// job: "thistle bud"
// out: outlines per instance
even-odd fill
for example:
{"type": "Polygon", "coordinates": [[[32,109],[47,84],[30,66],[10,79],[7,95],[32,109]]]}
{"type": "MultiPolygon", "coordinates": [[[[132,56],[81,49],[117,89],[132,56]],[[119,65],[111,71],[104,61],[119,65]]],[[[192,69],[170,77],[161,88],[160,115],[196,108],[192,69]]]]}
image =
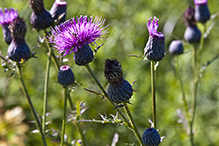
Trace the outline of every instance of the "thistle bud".
{"type": "Polygon", "coordinates": [[[11,60],[14,61],[18,62],[22,60],[23,59],[24,61],[28,60],[31,56],[31,52],[29,48],[24,39],[27,30],[26,23],[21,18],[17,17],[10,25],[9,28],[11,32],[12,37],[12,41],[8,48],[8,55],[11,60]]]}
{"type": "Polygon", "coordinates": [[[208,22],[206,21],[210,19],[210,14],[209,9],[207,4],[207,0],[194,0],[195,6],[195,14],[194,16],[196,21],[203,23],[204,23],[208,22]]]}
{"type": "Polygon", "coordinates": [[[172,41],[169,47],[169,52],[175,55],[178,55],[183,54],[183,49],[184,51],[182,43],[180,40],[175,40],[173,41],[172,41]]]}
{"type": "Polygon", "coordinates": [[[76,64],[80,66],[85,65],[93,61],[94,57],[93,52],[88,44],[83,44],[82,47],[78,48],[77,51],[74,52],[74,58],[73,58],[76,64]]]}
{"type": "Polygon", "coordinates": [[[75,78],[73,73],[71,69],[68,65],[63,65],[62,67],[61,65],[58,75],[58,81],[61,85],[66,86],[68,86],[74,83],[75,82],[75,78]]]}
{"type": "Polygon", "coordinates": [[[112,84],[112,82],[109,86],[108,90],[108,94],[110,98],[113,102],[118,104],[120,103],[129,102],[129,100],[133,94],[133,90],[132,87],[129,82],[122,78],[122,80],[118,83],[116,84],[112,84]]]}
{"type": "Polygon", "coordinates": [[[43,29],[45,29],[52,25],[53,21],[52,20],[51,14],[44,8],[44,4],[43,0],[29,0],[29,4],[31,8],[33,11],[30,18],[31,25],[38,30],[43,29]]]}
{"type": "Polygon", "coordinates": [[[183,15],[184,19],[185,22],[187,26],[186,30],[184,34],[184,39],[190,43],[199,43],[201,38],[201,33],[199,29],[197,28],[196,23],[194,16],[195,12],[194,8],[190,6],[184,13],[183,15]]]}
{"type": "Polygon", "coordinates": [[[161,139],[159,134],[157,130],[153,128],[149,128],[144,131],[142,139],[145,146],[157,146],[161,143],[161,139]]]}
{"type": "Polygon", "coordinates": [[[147,24],[147,26],[150,36],[149,34],[149,38],[145,48],[144,49],[144,54],[146,58],[147,59],[151,61],[158,61],[162,60],[165,54],[165,37],[161,32],[157,32],[158,27],[158,23],[159,19],[158,20],[155,16],[151,22],[152,18],[150,18],[147,24]]]}
{"type": "Polygon", "coordinates": [[[104,72],[106,78],[110,84],[109,83],[108,93],[110,98],[113,102],[118,104],[120,103],[129,102],[129,100],[133,94],[133,90],[131,84],[123,78],[123,74],[122,69],[120,64],[116,59],[114,60],[107,59],[105,63],[105,67],[104,72]]]}
{"type": "Polygon", "coordinates": [[[199,43],[201,38],[201,33],[199,29],[198,29],[196,25],[189,25],[189,27],[188,25],[184,34],[184,38],[187,42],[192,43],[199,43]]]}
{"type": "Polygon", "coordinates": [[[66,4],[68,4],[64,1],[60,0],[56,0],[50,10],[50,13],[54,22],[54,20],[58,20],[57,24],[58,23],[59,24],[65,21],[66,17],[66,6],[67,8],[66,4]],[[58,17],[62,16],[61,17],[61,18],[58,17]]]}

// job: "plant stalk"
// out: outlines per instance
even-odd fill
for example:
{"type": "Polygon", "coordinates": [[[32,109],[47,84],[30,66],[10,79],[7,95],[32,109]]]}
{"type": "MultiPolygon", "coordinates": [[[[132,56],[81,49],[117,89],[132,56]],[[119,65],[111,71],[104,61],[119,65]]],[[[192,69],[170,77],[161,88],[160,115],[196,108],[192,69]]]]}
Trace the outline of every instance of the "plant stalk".
{"type": "Polygon", "coordinates": [[[152,105],[153,117],[153,121],[154,127],[156,130],[156,104],[155,89],[155,67],[154,69],[155,62],[154,61],[150,61],[151,65],[151,85],[152,99],[152,105]]]}
{"type": "Polygon", "coordinates": [[[44,101],[43,114],[42,129],[45,134],[46,118],[47,107],[48,95],[48,90],[49,80],[49,76],[51,61],[51,49],[49,46],[48,51],[49,49],[49,55],[47,61],[46,73],[45,77],[44,92],[44,101]]]}
{"type": "Polygon", "coordinates": [[[183,87],[183,83],[180,72],[179,63],[179,57],[178,56],[174,56],[175,62],[175,67],[177,76],[179,81],[180,81],[180,85],[182,94],[182,98],[184,105],[185,110],[188,117],[188,111],[189,113],[188,108],[188,107],[186,99],[185,92],[183,87]]]}
{"type": "Polygon", "coordinates": [[[47,146],[46,139],[43,131],[39,120],[37,114],[33,105],[30,97],[27,91],[24,81],[22,73],[22,71],[21,67],[18,63],[17,65],[17,74],[19,79],[22,86],[22,88],[26,98],[27,98],[29,106],[30,106],[31,111],[33,115],[38,129],[41,136],[42,142],[44,146],[47,146]]]}
{"type": "Polygon", "coordinates": [[[130,121],[132,125],[132,130],[136,136],[138,140],[140,145],[143,146],[144,145],[140,134],[136,124],[134,120],[128,107],[127,103],[125,103],[124,107],[126,114],[127,114],[130,121]]]}
{"type": "Polygon", "coordinates": [[[63,117],[62,126],[62,131],[61,142],[60,146],[64,146],[64,142],[65,138],[64,140],[65,130],[66,119],[67,103],[68,94],[67,91],[68,93],[68,88],[64,88],[64,94],[65,92],[64,97],[65,95],[64,100],[64,111],[63,115],[64,113],[63,117]]]}

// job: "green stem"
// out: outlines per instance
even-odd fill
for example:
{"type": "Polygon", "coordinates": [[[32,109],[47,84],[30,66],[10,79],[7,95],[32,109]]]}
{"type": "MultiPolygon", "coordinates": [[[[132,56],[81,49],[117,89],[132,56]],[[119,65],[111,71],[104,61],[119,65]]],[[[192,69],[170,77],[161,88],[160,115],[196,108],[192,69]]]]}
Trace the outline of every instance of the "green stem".
{"type": "Polygon", "coordinates": [[[64,144],[64,140],[65,130],[66,118],[67,104],[68,90],[68,88],[64,88],[65,95],[64,100],[64,114],[63,112],[64,116],[63,114],[62,128],[62,133],[61,142],[60,146],[63,146],[64,144]]]}
{"type": "Polygon", "coordinates": [[[178,79],[179,79],[180,83],[181,90],[182,94],[182,98],[184,105],[185,110],[187,115],[188,115],[188,111],[189,113],[188,108],[188,107],[186,99],[185,92],[183,87],[183,83],[180,72],[179,64],[179,60],[178,56],[174,56],[175,60],[175,67],[178,79]]]}
{"type": "Polygon", "coordinates": [[[132,125],[132,130],[136,136],[141,146],[144,145],[140,134],[136,124],[134,120],[128,107],[127,103],[125,103],[124,107],[126,114],[127,114],[132,125]]]}
{"type": "Polygon", "coordinates": [[[205,33],[206,27],[204,23],[204,29],[202,33],[202,36],[200,41],[199,50],[199,55],[197,51],[197,46],[196,46],[197,44],[194,45],[193,54],[193,92],[192,115],[190,123],[190,138],[191,146],[194,146],[195,145],[194,140],[193,127],[195,118],[196,110],[197,94],[198,86],[200,78],[199,77],[199,73],[202,61],[201,59],[202,59],[203,48],[204,42],[204,36],[203,34],[205,33]]]}
{"type": "Polygon", "coordinates": [[[31,111],[33,115],[38,128],[39,132],[41,136],[42,142],[44,146],[47,146],[46,139],[43,131],[39,120],[37,116],[37,114],[33,105],[30,97],[27,91],[23,78],[21,66],[18,64],[17,65],[17,74],[19,79],[22,86],[22,88],[26,98],[27,98],[31,111]]]}
{"type": "MultiPolygon", "coordinates": [[[[51,52],[51,55],[50,55],[52,58],[54,63],[57,70],[59,71],[60,67],[61,67],[60,62],[59,62],[57,57],[56,56],[54,52],[51,48],[51,46],[48,42],[47,44],[48,50],[52,51],[51,52]]],[[[46,37],[46,41],[49,42],[48,38],[47,37],[48,34],[46,30],[44,30],[44,36],[46,37]]]]}
{"type": "Polygon", "coordinates": [[[155,75],[154,77],[155,73],[154,67],[155,63],[154,61],[150,61],[151,65],[151,85],[152,99],[152,104],[153,118],[153,122],[155,130],[156,128],[156,104],[155,89],[155,75]]]}
{"type": "Polygon", "coordinates": [[[44,92],[44,101],[43,114],[42,129],[45,134],[45,128],[46,124],[45,126],[46,120],[47,105],[48,97],[48,92],[49,78],[50,67],[51,61],[51,48],[49,48],[49,55],[47,61],[46,73],[45,77],[44,92]]]}
{"type": "MultiPolygon", "coordinates": [[[[91,75],[100,89],[108,100],[112,105],[113,107],[117,107],[116,106],[109,97],[107,93],[102,86],[94,74],[89,65],[90,64],[86,64],[85,66],[88,71],[91,75]]],[[[126,123],[128,127],[131,127],[131,125],[128,120],[125,116],[121,111],[119,108],[115,108],[122,117],[125,122],[125,125],[126,123]]]]}
{"type": "MultiPolygon", "coordinates": [[[[77,116],[76,121],[76,126],[79,132],[82,139],[82,142],[84,146],[87,146],[88,145],[87,142],[86,138],[83,132],[80,122],[77,122],[80,120],[80,116],[77,116]]],[[[70,92],[68,91],[67,95],[68,93],[68,98],[71,110],[73,111],[74,110],[74,106],[70,96],[70,92]]]]}

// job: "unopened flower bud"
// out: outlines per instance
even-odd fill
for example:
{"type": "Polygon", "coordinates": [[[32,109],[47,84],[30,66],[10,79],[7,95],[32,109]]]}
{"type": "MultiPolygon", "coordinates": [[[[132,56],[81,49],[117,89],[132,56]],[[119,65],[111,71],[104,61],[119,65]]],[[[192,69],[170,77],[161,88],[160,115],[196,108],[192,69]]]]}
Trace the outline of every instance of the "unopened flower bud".
{"type": "Polygon", "coordinates": [[[209,9],[207,4],[207,0],[194,0],[195,6],[195,13],[194,17],[195,15],[195,20],[202,23],[208,22],[206,21],[210,19],[210,14],[209,9]]]}
{"type": "Polygon", "coordinates": [[[201,33],[199,29],[198,29],[196,25],[189,25],[189,27],[188,25],[184,34],[184,38],[187,42],[192,43],[199,43],[201,38],[201,33]]]}
{"type": "Polygon", "coordinates": [[[45,29],[52,25],[53,21],[50,13],[44,8],[44,4],[43,0],[29,0],[29,4],[31,8],[33,11],[30,18],[31,25],[38,30],[43,29],[45,29]]]}
{"type": "Polygon", "coordinates": [[[180,40],[175,40],[173,41],[172,41],[169,47],[169,52],[175,55],[178,55],[183,54],[183,49],[184,51],[182,43],[180,40]]]}
{"type": "Polygon", "coordinates": [[[26,25],[26,24],[22,19],[18,17],[10,24],[9,28],[11,32],[12,37],[12,41],[9,46],[8,49],[8,54],[9,58],[13,61],[19,62],[23,59],[24,61],[28,60],[31,56],[31,52],[29,48],[24,39],[27,30],[26,25]]]}
{"type": "Polygon", "coordinates": [[[108,94],[110,98],[113,102],[118,104],[120,103],[129,102],[129,100],[133,94],[133,90],[131,84],[129,82],[122,78],[122,79],[119,83],[115,84],[111,83],[109,84],[108,93],[108,94]]]}
{"type": "Polygon", "coordinates": [[[104,74],[109,83],[108,94],[110,98],[113,102],[118,104],[121,103],[129,102],[129,100],[133,94],[133,90],[131,84],[123,78],[123,74],[122,70],[121,65],[116,59],[113,60],[107,59],[105,63],[105,65],[104,74]]]}
{"type": "Polygon", "coordinates": [[[56,0],[53,5],[51,9],[50,8],[50,13],[52,17],[53,21],[56,20],[58,20],[58,24],[64,22],[66,18],[66,10],[67,6],[65,5],[68,4],[64,1],[60,0],[56,0]]]}
{"type": "Polygon", "coordinates": [[[58,81],[61,85],[66,86],[68,86],[74,83],[75,82],[75,78],[73,73],[71,69],[68,65],[63,65],[62,67],[61,65],[58,75],[58,81]]]}
{"type": "Polygon", "coordinates": [[[161,143],[161,139],[159,134],[157,130],[153,128],[149,128],[144,131],[142,139],[145,146],[157,146],[161,143]]]}

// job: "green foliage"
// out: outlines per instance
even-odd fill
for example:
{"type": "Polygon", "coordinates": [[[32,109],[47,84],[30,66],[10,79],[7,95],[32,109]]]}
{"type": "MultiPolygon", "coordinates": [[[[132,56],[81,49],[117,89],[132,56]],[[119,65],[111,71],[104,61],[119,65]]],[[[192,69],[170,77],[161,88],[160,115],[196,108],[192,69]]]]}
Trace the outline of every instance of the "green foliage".
{"type": "MultiPolygon", "coordinates": [[[[131,99],[129,107],[141,134],[150,126],[147,119],[152,119],[152,111],[150,83],[150,64],[141,58],[129,57],[129,55],[143,55],[143,50],[148,39],[148,31],[145,25],[149,18],[155,16],[160,19],[158,31],[163,32],[166,38],[166,55],[159,65],[156,70],[157,119],[157,128],[161,129],[159,132],[161,136],[167,136],[161,144],[164,146],[189,146],[189,137],[183,128],[183,124],[178,123],[177,110],[181,109],[184,115],[182,95],[180,88],[180,83],[175,73],[173,60],[173,56],[168,53],[168,47],[171,41],[176,38],[182,40],[184,32],[186,27],[183,21],[182,15],[184,11],[189,5],[193,5],[193,1],[169,0],[94,0],[67,0],[67,19],[73,17],[81,15],[96,16],[100,16],[106,19],[106,24],[109,24],[108,34],[104,35],[107,39],[96,42],[99,45],[104,44],[98,51],[93,62],[90,65],[98,79],[107,91],[108,83],[103,74],[104,62],[107,58],[117,58],[121,63],[125,78],[131,83],[136,80],[133,88],[136,91],[131,99]]],[[[195,141],[196,145],[203,145],[216,146],[219,142],[218,136],[219,120],[219,80],[218,76],[219,68],[219,60],[217,59],[207,66],[200,81],[197,98],[197,109],[194,126],[195,132],[195,141]]],[[[43,32],[33,32],[30,23],[30,17],[31,11],[27,1],[21,1],[13,0],[9,1],[3,0],[0,7],[12,7],[17,8],[20,16],[26,21],[28,29],[25,39],[32,52],[36,52],[36,58],[32,58],[23,64],[23,74],[27,89],[38,114],[42,115],[43,111],[43,98],[46,63],[47,56],[45,46],[38,46],[38,36],[43,37],[43,32]]],[[[81,115],[81,119],[91,119],[102,120],[100,116],[105,114],[111,118],[111,114],[116,116],[116,112],[107,100],[102,98],[102,96],[85,91],[84,88],[94,91],[101,92],[85,68],[74,64],[72,54],[65,57],[71,60],[66,62],[72,69],[75,75],[76,80],[79,85],[75,87],[71,95],[74,104],[77,103],[76,109],[80,110],[79,101],[84,102],[88,108],[86,112],[81,115]]],[[[20,105],[24,108],[24,112],[26,116],[25,122],[29,124],[30,128],[26,134],[27,138],[25,139],[26,145],[41,145],[39,134],[29,133],[36,129],[36,125],[28,122],[34,120],[27,102],[21,89],[17,76],[10,77],[12,71],[4,72],[4,68],[0,68],[0,100],[4,102],[4,109],[2,106],[0,113],[7,110],[20,105]]],[[[82,129],[86,130],[86,136],[89,146],[111,145],[114,134],[118,132],[119,136],[118,146],[123,145],[123,143],[138,144],[137,140],[133,133],[127,128],[118,124],[103,124],[92,122],[81,122],[82,129]]],[[[64,97],[62,86],[56,83],[58,73],[52,61],[50,71],[48,108],[47,112],[51,113],[47,121],[53,121],[46,128],[61,131],[63,113],[64,97]]],[[[192,46],[188,44],[184,44],[185,54],[178,56],[180,69],[187,100],[189,107],[191,107],[192,89],[192,62],[191,58],[192,54],[192,46]]],[[[214,22],[215,24],[205,41],[203,50],[202,60],[203,65],[212,60],[219,52],[218,41],[219,21],[218,16],[213,20],[211,20],[205,25],[209,26],[214,22]]],[[[66,126],[67,141],[78,140],[80,136],[73,122],[68,122],[66,126]]],[[[208,3],[211,14],[218,13],[218,0],[211,0],[208,3]]],[[[3,56],[7,55],[7,46],[1,34],[0,39],[0,51],[3,56]]],[[[45,8],[50,9],[54,1],[45,1],[45,8]]],[[[47,138],[48,146],[54,146],[58,144],[47,138]]],[[[91,48],[95,49],[97,45],[92,45],[91,48]]]]}

